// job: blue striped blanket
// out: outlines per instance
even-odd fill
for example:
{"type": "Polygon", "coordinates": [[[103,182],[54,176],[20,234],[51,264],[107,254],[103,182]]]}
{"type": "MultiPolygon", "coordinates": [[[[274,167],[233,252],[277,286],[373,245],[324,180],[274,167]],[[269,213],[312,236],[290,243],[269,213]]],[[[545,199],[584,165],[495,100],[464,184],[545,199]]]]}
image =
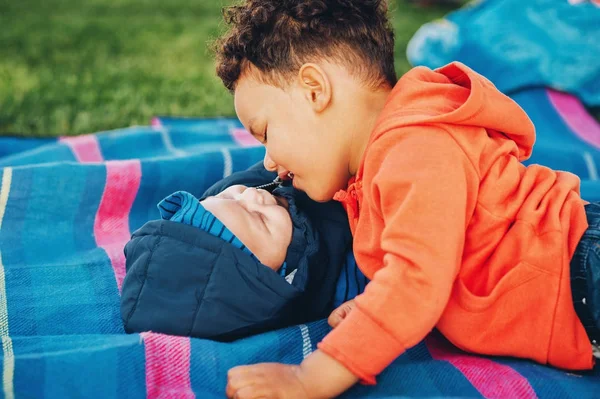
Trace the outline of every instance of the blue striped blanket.
{"type": "MultiPolygon", "coordinates": [[[[151,125],[82,136],[51,139],[0,138],[0,322],[2,391],[5,398],[116,398],[223,398],[227,370],[235,365],[269,361],[300,363],[330,329],[324,320],[270,332],[228,344],[152,333],[125,335],[120,319],[119,294],[124,274],[123,247],[132,232],[148,220],[160,218],[155,204],[170,193],[183,189],[199,197],[212,183],[261,159],[265,150],[233,119],[155,119],[151,125]]],[[[524,3],[514,0],[489,0],[450,16],[449,20],[426,26],[408,48],[414,62],[432,65],[455,57],[490,77],[526,110],[536,125],[538,137],[530,163],[539,163],[578,174],[582,180],[582,196],[589,201],[600,201],[600,125],[591,117],[577,97],[545,88],[551,86],[570,90],[592,105],[597,105],[600,59],[596,55],[597,41],[587,40],[580,33],[599,27],[588,17],[596,12],[589,3],[569,6],[566,0],[534,0],[524,3]],[[512,43],[527,51],[507,53],[522,57],[495,57],[508,49],[506,22],[511,30],[525,29],[523,35],[512,35],[512,43]],[[544,24],[544,18],[557,18],[561,21],[544,24]],[[564,58],[552,51],[568,49],[564,58]]],[[[519,359],[479,357],[460,352],[436,332],[398,358],[379,378],[376,386],[355,386],[343,398],[437,397],[486,398],[598,398],[600,390],[600,367],[586,373],[570,373],[519,359]]],[[[351,287],[341,285],[336,299],[363,286],[357,279],[351,287]]],[[[353,282],[354,271],[346,268],[341,280],[353,282]]]]}
{"type": "MultiPolygon", "coordinates": [[[[0,178],[0,335],[2,339],[2,391],[5,397],[82,397],[223,398],[227,370],[234,365],[267,361],[299,363],[329,330],[325,320],[259,335],[232,343],[223,343],[149,333],[125,335],[119,313],[119,291],[124,273],[123,247],[131,232],[150,219],[160,218],[155,204],[172,191],[185,190],[198,196],[211,184],[233,172],[247,168],[263,157],[264,151],[234,119],[157,119],[151,127],[135,127],[91,135],[44,140],[0,139],[0,178]]],[[[600,370],[579,374],[569,373],[521,360],[472,356],[457,350],[435,332],[424,341],[397,359],[379,378],[376,387],[356,386],[343,397],[450,397],[594,398],[600,390],[600,370]]],[[[544,89],[522,92],[514,98],[528,111],[537,125],[539,138],[532,160],[578,173],[582,177],[584,194],[589,199],[600,199],[600,182],[598,178],[600,127],[574,97],[544,89]]]]}

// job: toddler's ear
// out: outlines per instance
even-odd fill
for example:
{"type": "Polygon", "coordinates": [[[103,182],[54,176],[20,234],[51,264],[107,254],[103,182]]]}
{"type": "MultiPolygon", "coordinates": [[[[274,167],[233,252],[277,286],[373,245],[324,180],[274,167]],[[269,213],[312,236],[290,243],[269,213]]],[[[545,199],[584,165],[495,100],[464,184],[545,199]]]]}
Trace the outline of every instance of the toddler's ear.
{"type": "Polygon", "coordinates": [[[327,108],[331,101],[332,94],[331,91],[331,82],[325,71],[318,65],[313,63],[312,63],[306,63],[300,68],[298,78],[306,99],[309,103],[315,112],[321,112],[327,108]]]}

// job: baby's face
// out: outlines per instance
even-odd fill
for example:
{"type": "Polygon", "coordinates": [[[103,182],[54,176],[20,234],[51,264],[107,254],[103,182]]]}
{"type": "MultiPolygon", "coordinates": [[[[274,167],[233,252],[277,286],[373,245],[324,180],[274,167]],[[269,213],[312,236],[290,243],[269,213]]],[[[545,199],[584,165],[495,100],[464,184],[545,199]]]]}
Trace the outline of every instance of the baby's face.
{"type": "Polygon", "coordinates": [[[203,206],[225,225],[258,259],[261,263],[275,270],[279,269],[284,262],[292,236],[292,222],[287,207],[287,201],[279,197],[274,196],[265,190],[246,187],[241,185],[236,185],[230,187],[213,197],[208,197],[201,202],[203,206]]]}

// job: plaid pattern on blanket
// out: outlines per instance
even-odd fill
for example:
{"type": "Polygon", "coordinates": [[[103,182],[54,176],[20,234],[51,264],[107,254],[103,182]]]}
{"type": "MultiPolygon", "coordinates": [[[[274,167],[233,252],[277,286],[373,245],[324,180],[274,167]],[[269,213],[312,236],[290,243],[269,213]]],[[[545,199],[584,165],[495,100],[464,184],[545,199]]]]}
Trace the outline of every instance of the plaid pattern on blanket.
{"type": "MultiPolygon", "coordinates": [[[[214,182],[235,171],[245,169],[261,159],[265,151],[232,119],[156,119],[151,127],[137,127],[79,137],[32,141],[9,138],[0,139],[1,164],[0,211],[0,334],[2,341],[2,392],[6,398],[79,397],[223,398],[227,370],[234,365],[267,361],[300,363],[329,330],[325,320],[272,332],[231,343],[223,343],[151,333],[124,335],[119,312],[119,291],[124,273],[123,247],[132,232],[148,220],[160,218],[155,204],[168,194],[181,189],[198,196],[214,182]]],[[[594,398],[600,390],[600,370],[581,374],[569,373],[521,360],[472,356],[457,350],[435,332],[423,342],[400,357],[379,378],[375,387],[357,386],[343,397],[444,397],[594,398]]],[[[581,123],[582,106],[572,97],[546,90],[534,90],[514,97],[536,121],[539,137],[533,160],[576,172],[583,178],[585,195],[592,199],[600,199],[600,186],[595,165],[600,159],[597,140],[600,128],[592,118],[581,123]]]]}

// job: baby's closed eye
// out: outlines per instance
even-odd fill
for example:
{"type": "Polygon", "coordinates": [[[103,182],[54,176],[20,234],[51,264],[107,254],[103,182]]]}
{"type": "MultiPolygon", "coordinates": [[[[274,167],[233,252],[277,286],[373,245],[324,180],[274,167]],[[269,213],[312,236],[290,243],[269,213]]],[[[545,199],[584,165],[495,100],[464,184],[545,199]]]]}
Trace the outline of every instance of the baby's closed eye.
{"type": "Polygon", "coordinates": [[[274,197],[278,205],[287,209],[289,208],[289,204],[286,198],[275,196],[274,197]]]}

